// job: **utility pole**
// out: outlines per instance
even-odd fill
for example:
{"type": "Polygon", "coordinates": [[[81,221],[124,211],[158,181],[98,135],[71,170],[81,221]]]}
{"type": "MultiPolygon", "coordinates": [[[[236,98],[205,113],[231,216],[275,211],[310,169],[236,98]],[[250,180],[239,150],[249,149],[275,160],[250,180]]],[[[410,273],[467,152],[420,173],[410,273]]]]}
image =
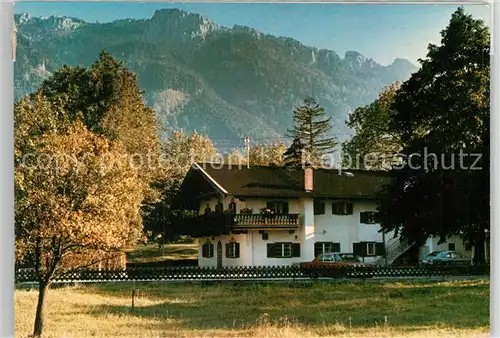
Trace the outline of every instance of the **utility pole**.
{"type": "Polygon", "coordinates": [[[246,136],[244,139],[246,153],[247,159],[247,168],[251,167],[250,166],[249,164],[250,154],[250,137],[246,136]]]}

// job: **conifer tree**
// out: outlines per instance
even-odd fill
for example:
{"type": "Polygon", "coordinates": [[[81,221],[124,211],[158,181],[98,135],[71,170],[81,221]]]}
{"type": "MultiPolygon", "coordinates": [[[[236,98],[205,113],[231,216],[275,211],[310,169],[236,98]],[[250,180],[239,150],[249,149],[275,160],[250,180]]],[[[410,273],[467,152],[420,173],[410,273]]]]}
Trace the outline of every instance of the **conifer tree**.
{"type": "Polygon", "coordinates": [[[302,159],[303,154],[304,146],[300,139],[299,138],[295,138],[290,146],[286,151],[284,154],[284,161],[287,166],[298,166],[302,164],[303,158],[302,159]]]}
{"type": "Polygon", "coordinates": [[[333,152],[334,148],[337,144],[335,137],[327,137],[327,133],[332,129],[331,117],[327,117],[323,108],[311,96],[303,100],[303,104],[297,107],[293,112],[294,125],[292,129],[288,131],[288,136],[298,140],[303,144],[303,153],[306,157],[306,161],[313,165],[321,165],[321,156],[333,152]]]}

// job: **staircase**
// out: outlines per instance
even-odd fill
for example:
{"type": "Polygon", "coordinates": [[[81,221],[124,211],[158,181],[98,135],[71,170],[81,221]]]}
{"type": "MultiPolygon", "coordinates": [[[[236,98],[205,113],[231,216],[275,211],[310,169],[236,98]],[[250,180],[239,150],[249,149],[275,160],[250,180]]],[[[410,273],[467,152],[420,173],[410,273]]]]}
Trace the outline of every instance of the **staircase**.
{"type": "Polygon", "coordinates": [[[404,242],[397,238],[392,238],[386,247],[386,256],[380,258],[377,262],[378,265],[390,265],[399,257],[412,247],[415,243],[409,243],[405,241],[404,242]]]}

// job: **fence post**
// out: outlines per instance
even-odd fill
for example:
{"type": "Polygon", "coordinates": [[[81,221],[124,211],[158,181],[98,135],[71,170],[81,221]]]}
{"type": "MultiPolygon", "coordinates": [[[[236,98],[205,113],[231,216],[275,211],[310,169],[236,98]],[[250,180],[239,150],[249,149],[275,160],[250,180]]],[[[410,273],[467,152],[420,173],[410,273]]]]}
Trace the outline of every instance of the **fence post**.
{"type": "Polygon", "coordinates": [[[132,291],[132,299],[131,308],[132,312],[134,310],[135,302],[135,292],[136,294],[135,286],[132,291]]]}

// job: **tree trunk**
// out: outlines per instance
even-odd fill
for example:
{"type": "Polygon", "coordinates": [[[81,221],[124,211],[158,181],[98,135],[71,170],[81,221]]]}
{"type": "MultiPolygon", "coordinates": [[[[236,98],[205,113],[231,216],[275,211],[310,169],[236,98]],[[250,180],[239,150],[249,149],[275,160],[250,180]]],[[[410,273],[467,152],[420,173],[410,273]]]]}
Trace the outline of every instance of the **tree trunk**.
{"type": "Polygon", "coordinates": [[[34,326],[33,337],[41,337],[43,329],[44,321],[44,312],[46,299],[46,295],[49,288],[49,283],[44,281],[39,283],[39,293],[34,326]]]}
{"type": "Polygon", "coordinates": [[[484,229],[482,229],[482,228],[478,230],[475,241],[474,246],[474,264],[478,265],[482,265],[486,264],[485,251],[485,245],[486,237],[484,229]]]}

